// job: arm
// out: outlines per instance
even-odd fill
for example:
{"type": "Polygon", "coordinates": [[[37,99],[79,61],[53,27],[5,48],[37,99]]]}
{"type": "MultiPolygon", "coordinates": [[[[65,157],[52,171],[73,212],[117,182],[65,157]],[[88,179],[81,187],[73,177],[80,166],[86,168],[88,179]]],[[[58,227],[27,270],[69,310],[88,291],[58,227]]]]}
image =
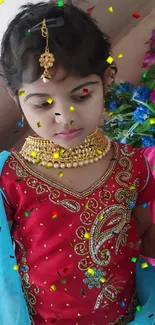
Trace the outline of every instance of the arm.
{"type": "Polygon", "coordinates": [[[137,225],[141,240],[141,254],[148,257],[155,258],[155,224],[152,224],[152,219],[149,207],[144,208],[140,206],[133,208],[133,216],[137,225]]]}

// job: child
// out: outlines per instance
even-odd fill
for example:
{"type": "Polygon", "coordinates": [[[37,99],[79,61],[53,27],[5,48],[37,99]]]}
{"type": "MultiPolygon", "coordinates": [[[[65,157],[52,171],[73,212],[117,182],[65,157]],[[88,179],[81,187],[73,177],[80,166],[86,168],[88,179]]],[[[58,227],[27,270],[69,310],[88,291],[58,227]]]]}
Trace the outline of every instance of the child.
{"type": "MultiPolygon", "coordinates": [[[[37,136],[27,138],[20,152],[13,150],[4,165],[1,177],[1,188],[5,197],[4,204],[14,243],[17,262],[21,279],[25,299],[28,307],[32,325],[41,325],[54,323],[62,325],[124,325],[134,318],[135,310],[140,308],[135,292],[135,262],[140,254],[151,257],[155,256],[154,241],[154,228],[151,222],[151,217],[147,203],[155,197],[152,189],[155,185],[154,179],[149,170],[144,156],[129,146],[112,142],[98,129],[104,113],[104,95],[110,79],[110,69],[107,60],[111,54],[110,43],[90,17],[79,9],[72,5],[59,6],[51,2],[43,3],[22,5],[22,10],[9,25],[2,40],[2,66],[9,91],[37,136]]],[[[143,319],[144,325],[148,324],[148,314],[143,319]]]]}

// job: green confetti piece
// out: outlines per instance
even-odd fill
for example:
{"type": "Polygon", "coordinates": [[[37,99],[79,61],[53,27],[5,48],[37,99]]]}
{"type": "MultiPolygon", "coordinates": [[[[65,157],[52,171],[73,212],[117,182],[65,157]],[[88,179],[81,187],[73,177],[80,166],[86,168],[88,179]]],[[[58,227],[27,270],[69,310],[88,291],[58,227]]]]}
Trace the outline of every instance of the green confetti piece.
{"type": "Polygon", "coordinates": [[[82,288],[80,292],[80,294],[84,295],[84,288],[82,288]]]}
{"type": "Polygon", "coordinates": [[[30,213],[26,211],[25,213],[24,211],[25,216],[28,217],[30,216],[30,213]]]}
{"type": "Polygon", "coordinates": [[[65,278],[61,280],[61,284],[66,284],[67,282],[67,280],[65,278]]]}
{"type": "Polygon", "coordinates": [[[155,170],[155,166],[153,166],[154,171],[155,170]]]}
{"type": "Polygon", "coordinates": [[[26,36],[30,35],[31,31],[29,30],[25,30],[24,33],[25,37],[26,36]]]}
{"type": "Polygon", "coordinates": [[[140,305],[136,307],[137,311],[140,312],[142,311],[142,307],[140,305]]]}
{"type": "Polygon", "coordinates": [[[21,180],[21,178],[20,178],[16,180],[16,182],[20,182],[21,180]]]}
{"type": "Polygon", "coordinates": [[[61,0],[59,0],[57,3],[58,6],[60,7],[64,6],[64,2],[61,0]]]}
{"type": "Polygon", "coordinates": [[[146,72],[142,72],[141,76],[144,80],[146,78],[147,74],[146,72]]]}
{"type": "Polygon", "coordinates": [[[111,157],[111,161],[116,161],[117,159],[113,157],[112,159],[111,157]]]}
{"type": "Polygon", "coordinates": [[[20,132],[19,131],[19,130],[15,130],[14,133],[20,132]]]}
{"type": "Polygon", "coordinates": [[[136,263],[137,262],[137,258],[136,257],[132,257],[131,260],[132,262],[136,263]]]}

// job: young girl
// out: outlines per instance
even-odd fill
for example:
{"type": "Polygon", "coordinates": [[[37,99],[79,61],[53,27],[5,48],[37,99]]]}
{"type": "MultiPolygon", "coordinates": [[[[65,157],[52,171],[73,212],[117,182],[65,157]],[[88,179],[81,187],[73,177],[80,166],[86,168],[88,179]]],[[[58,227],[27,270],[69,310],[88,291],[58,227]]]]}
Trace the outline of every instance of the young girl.
{"type": "MultiPolygon", "coordinates": [[[[110,43],[90,17],[79,9],[72,5],[59,6],[51,2],[43,3],[27,4],[8,26],[2,41],[1,58],[7,87],[31,127],[37,135],[27,138],[20,152],[13,150],[4,165],[1,177],[1,189],[5,198],[4,204],[14,243],[17,264],[13,270],[19,270],[25,299],[28,307],[31,324],[40,325],[55,323],[62,325],[123,325],[132,320],[137,309],[144,325],[150,324],[152,309],[144,313],[137,299],[134,273],[137,259],[140,254],[151,257],[155,257],[155,233],[147,203],[155,196],[152,190],[155,182],[143,155],[129,146],[112,142],[100,131],[99,127],[104,114],[104,96],[110,77],[109,58],[111,54],[110,43]]],[[[144,281],[147,270],[145,260],[140,266],[144,281]]]]}

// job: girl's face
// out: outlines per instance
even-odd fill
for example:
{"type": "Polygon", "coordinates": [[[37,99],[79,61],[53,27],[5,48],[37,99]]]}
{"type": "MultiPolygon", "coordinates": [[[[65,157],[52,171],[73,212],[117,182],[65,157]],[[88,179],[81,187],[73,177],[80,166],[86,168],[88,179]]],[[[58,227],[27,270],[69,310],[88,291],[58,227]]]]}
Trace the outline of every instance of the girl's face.
{"type": "MultiPolygon", "coordinates": [[[[96,75],[91,75],[85,78],[76,77],[71,75],[67,75],[63,68],[57,68],[56,72],[48,83],[44,83],[42,79],[40,79],[30,84],[23,84],[23,87],[19,91],[25,90],[25,96],[19,96],[19,101],[23,112],[29,124],[36,134],[41,137],[49,140],[67,149],[70,148],[74,148],[80,145],[85,139],[85,138],[95,130],[97,126],[101,124],[101,120],[103,113],[104,104],[103,87],[101,79],[96,75]],[[53,100],[51,104],[46,101],[49,99],[53,100]]],[[[52,68],[52,75],[54,71],[52,68]]]]}

